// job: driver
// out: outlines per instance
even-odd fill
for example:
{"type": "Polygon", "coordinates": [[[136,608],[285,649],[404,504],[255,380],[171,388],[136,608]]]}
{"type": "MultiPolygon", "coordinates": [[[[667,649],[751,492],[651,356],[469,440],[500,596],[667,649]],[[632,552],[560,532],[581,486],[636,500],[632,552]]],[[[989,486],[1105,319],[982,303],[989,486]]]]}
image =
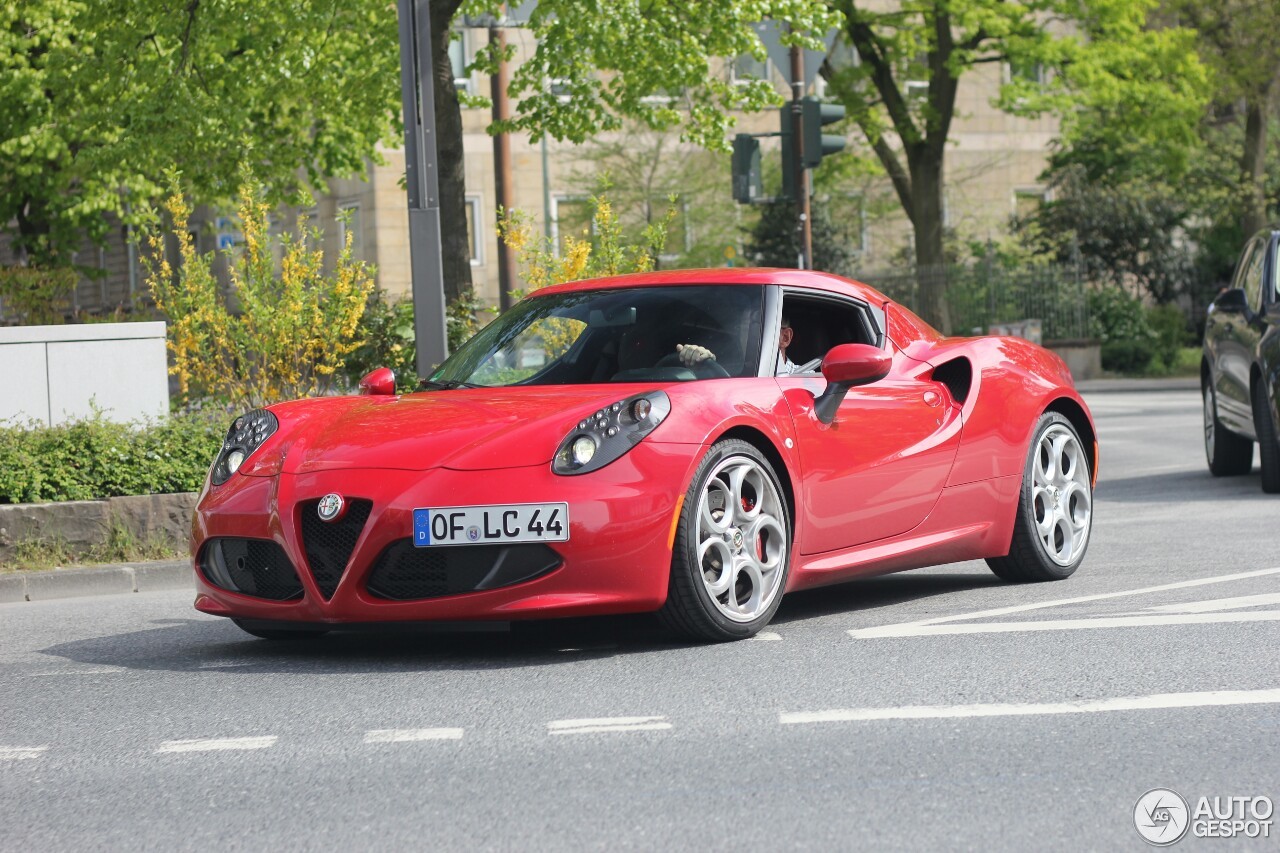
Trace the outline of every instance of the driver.
{"type": "MultiPolygon", "coordinates": [[[[795,335],[789,318],[784,315],[781,321],[781,328],[779,338],[779,356],[776,372],[778,376],[790,375],[812,369],[813,362],[802,365],[796,365],[786,356],[786,350],[795,335]]],[[[682,364],[690,368],[704,361],[716,359],[714,353],[706,347],[694,344],[677,344],[676,351],[682,364]]]]}

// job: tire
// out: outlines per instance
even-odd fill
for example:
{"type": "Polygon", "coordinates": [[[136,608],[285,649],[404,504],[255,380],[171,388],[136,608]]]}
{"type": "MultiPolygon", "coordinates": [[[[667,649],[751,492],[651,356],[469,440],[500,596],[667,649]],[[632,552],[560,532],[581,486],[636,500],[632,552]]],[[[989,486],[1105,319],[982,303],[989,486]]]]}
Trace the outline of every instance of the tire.
{"type": "Polygon", "coordinates": [[[316,638],[328,633],[328,629],[300,628],[274,628],[264,627],[264,623],[260,623],[253,620],[232,619],[235,625],[247,633],[258,638],[271,641],[308,640],[316,638]]]}
{"type": "Polygon", "coordinates": [[[1038,421],[1027,457],[1009,552],[1007,556],[987,559],[988,566],[1001,579],[1011,582],[1039,582],[1065,579],[1077,570],[1086,553],[1092,522],[1092,485],[1087,455],[1078,433],[1068,419],[1055,412],[1046,412],[1038,421]]]}
{"type": "Polygon", "coordinates": [[[714,444],[697,468],[684,499],[675,539],[667,600],[657,615],[666,628],[691,639],[716,642],[750,638],[768,624],[780,604],[790,568],[792,532],[786,497],[772,466],[756,448],[742,440],[726,440],[714,444]]]}
{"type": "Polygon", "coordinates": [[[1206,457],[1211,474],[1215,476],[1237,476],[1247,474],[1252,470],[1253,442],[1228,430],[1216,416],[1216,392],[1211,382],[1206,382],[1203,391],[1204,430],[1206,457]]]}
{"type": "MultiPolygon", "coordinates": [[[[1265,388],[1260,382],[1255,385],[1253,392],[1253,412],[1260,454],[1261,485],[1264,493],[1272,494],[1280,493],[1280,445],[1277,438],[1277,432],[1265,388]]],[[[1253,448],[1250,444],[1250,456],[1253,448]]]]}

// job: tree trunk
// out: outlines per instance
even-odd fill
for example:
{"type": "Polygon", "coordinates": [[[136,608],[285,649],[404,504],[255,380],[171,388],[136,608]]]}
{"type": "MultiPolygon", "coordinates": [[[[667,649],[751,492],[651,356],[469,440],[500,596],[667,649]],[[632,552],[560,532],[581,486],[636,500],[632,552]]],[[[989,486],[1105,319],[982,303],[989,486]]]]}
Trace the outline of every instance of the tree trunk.
{"type": "Polygon", "coordinates": [[[919,288],[918,308],[922,318],[944,334],[951,334],[950,317],[945,296],[947,284],[943,234],[943,161],[941,156],[934,156],[928,151],[916,150],[909,155],[911,176],[911,218],[914,229],[914,246],[919,288]]]}
{"type": "Polygon", "coordinates": [[[434,91],[442,247],[442,263],[446,304],[472,292],[471,257],[465,189],[465,171],[461,109],[457,94],[449,52],[452,20],[462,0],[437,0],[430,4],[434,69],[434,91]]]}
{"type": "Polygon", "coordinates": [[[1267,103],[1270,93],[1263,91],[1249,100],[1247,107],[1244,147],[1241,159],[1241,184],[1242,204],[1241,223],[1245,239],[1268,226],[1264,185],[1267,142],[1267,103]]]}

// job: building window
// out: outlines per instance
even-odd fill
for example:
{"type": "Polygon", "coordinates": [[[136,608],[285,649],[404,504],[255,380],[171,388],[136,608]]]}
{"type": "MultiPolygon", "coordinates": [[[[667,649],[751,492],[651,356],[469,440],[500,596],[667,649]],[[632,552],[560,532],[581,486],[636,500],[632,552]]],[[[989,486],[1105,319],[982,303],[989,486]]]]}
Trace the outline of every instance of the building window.
{"type": "Polygon", "coordinates": [[[481,219],[481,198],[477,196],[466,196],[467,218],[467,228],[470,257],[471,266],[479,266],[483,264],[483,253],[481,219]]]}
{"type": "Polygon", "coordinates": [[[743,54],[734,59],[730,65],[731,82],[735,84],[745,84],[755,80],[770,80],[770,62],[766,59],[759,59],[749,54],[743,54]]]}
{"type": "MultiPolygon", "coordinates": [[[[835,41],[825,61],[833,74],[837,74],[860,66],[860,59],[856,47],[841,35],[835,41]]],[[[828,95],[828,81],[820,73],[815,81],[815,93],[818,98],[825,99],[828,95]]]]}
{"type": "Polygon", "coordinates": [[[1050,200],[1047,190],[1036,188],[1027,188],[1025,189],[1015,189],[1013,193],[1013,216],[1020,221],[1025,220],[1036,214],[1044,203],[1050,200]]]}
{"type": "Polygon", "coordinates": [[[358,260],[363,259],[363,251],[361,209],[358,202],[339,204],[338,230],[339,252],[345,247],[349,234],[351,238],[351,258],[358,260]]]}
{"type": "Polygon", "coordinates": [[[560,256],[564,236],[570,236],[578,240],[587,239],[591,236],[593,225],[593,211],[589,198],[585,196],[553,196],[551,200],[552,237],[556,254],[560,256]]]}
{"type": "Polygon", "coordinates": [[[1040,86],[1045,83],[1045,70],[1043,64],[1037,61],[1023,59],[1019,60],[1015,59],[1008,62],[1004,65],[1005,83],[1025,82],[1040,86]]]}
{"type": "Polygon", "coordinates": [[[465,30],[456,30],[449,43],[449,54],[455,86],[458,91],[471,94],[473,88],[471,76],[467,70],[469,50],[468,35],[465,30]]]}

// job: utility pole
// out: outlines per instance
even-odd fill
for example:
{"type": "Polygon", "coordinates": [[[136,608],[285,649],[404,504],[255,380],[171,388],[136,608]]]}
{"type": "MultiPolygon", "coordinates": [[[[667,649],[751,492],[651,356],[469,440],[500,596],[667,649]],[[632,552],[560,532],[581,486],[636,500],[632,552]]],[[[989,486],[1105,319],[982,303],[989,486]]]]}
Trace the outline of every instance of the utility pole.
{"type": "Polygon", "coordinates": [[[792,118],[792,144],[795,155],[793,164],[784,164],[784,168],[789,166],[795,169],[796,198],[800,237],[800,253],[797,268],[805,270],[812,269],[812,235],[810,213],[810,196],[806,163],[803,124],[804,64],[803,52],[798,45],[793,45],[790,50],[792,100],[791,104],[792,118]]]}
{"type": "Polygon", "coordinates": [[[406,171],[411,262],[412,296],[414,305],[417,370],[420,377],[427,377],[448,354],[442,261],[442,251],[430,11],[430,0],[398,0],[406,171]]]}
{"type": "MultiPolygon", "coordinates": [[[[504,132],[494,135],[493,142],[496,199],[499,221],[503,211],[510,213],[514,206],[510,135],[504,132]]],[[[515,263],[514,250],[499,238],[498,243],[498,265],[500,309],[505,311],[511,307],[515,263]]],[[[507,63],[504,57],[498,61],[497,73],[491,76],[492,119],[497,123],[510,118],[507,63]]],[[[499,27],[495,18],[488,31],[491,44],[496,43],[499,53],[505,53],[506,43],[505,31],[499,27]]]]}

